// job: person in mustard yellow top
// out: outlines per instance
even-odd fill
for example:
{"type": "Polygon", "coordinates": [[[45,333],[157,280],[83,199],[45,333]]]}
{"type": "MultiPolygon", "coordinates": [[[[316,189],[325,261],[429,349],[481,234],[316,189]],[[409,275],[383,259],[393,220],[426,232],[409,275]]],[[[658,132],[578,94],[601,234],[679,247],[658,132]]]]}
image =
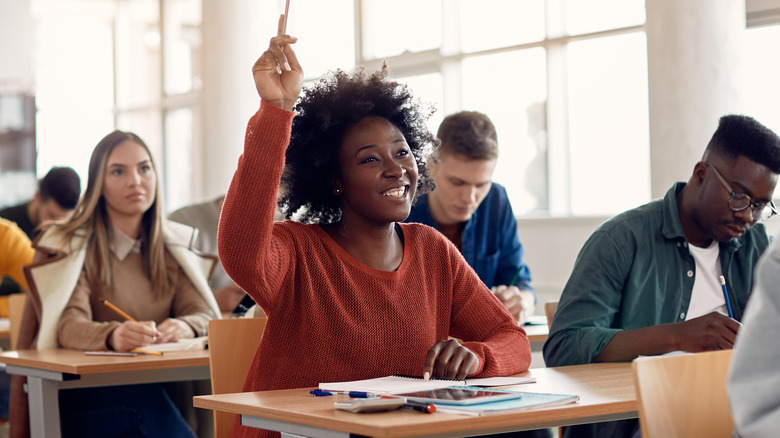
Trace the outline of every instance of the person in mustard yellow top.
{"type": "Polygon", "coordinates": [[[13,222],[0,218],[0,276],[6,276],[10,277],[25,290],[27,286],[23,275],[22,268],[26,265],[32,262],[35,252],[29,239],[23,231],[13,222]]]}

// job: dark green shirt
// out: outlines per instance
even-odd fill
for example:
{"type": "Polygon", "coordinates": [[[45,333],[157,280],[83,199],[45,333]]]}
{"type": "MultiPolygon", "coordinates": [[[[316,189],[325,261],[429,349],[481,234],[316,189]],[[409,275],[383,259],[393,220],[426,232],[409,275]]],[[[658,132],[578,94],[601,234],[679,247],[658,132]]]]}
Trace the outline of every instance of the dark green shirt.
{"type": "MultiPolygon", "coordinates": [[[[562,293],[549,335],[543,349],[546,366],[559,366],[591,363],[618,331],[636,329],[661,324],[685,321],[695,279],[695,261],[689,250],[679,217],[676,196],[686,183],[676,183],[663,198],[618,215],[604,223],[592,234],[579,253],[571,275],[562,293]]],[[[753,268],[770,241],[764,225],[757,223],[742,236],[729,242],[719,244],[719,260],[724,274],[735,319],[740,320],[752,286],[753,268]]]]}

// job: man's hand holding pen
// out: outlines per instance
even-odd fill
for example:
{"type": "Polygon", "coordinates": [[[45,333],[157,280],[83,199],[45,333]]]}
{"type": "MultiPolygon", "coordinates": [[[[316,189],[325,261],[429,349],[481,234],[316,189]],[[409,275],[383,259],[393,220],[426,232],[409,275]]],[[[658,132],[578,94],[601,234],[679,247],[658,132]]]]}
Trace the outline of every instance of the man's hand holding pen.
{"type": "Polygon", "coordinates": [[[497,285],[491,288],[491,292],[497,297],[519,324],[523,324],[534,312],[534,296],[529,290],[521,290],[516,286],[497,285]]]}

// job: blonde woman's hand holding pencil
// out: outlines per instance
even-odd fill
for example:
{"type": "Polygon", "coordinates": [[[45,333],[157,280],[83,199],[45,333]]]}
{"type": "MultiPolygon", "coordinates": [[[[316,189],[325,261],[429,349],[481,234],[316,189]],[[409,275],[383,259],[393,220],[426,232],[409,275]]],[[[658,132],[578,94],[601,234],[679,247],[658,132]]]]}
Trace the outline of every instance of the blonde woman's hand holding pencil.
{"type": "Polygon", "coordinates": [[[117,351],[128,351],[137,347],[151,344],[160,339],[162,335],[158,330],[154,321],[138,321],[133,317],[106,299],[102,299],[102,303],[116,313],[125,320],[119,327],[112,332],[108,342],[110,347],[117,351]]]}
{"type": "Polygon", "coordinates": [[[125,321],[113,331],[109,339],[109,346],[116,351],[128,351],[134,348],[151,344],[156,342],[159,338],[160,334],[157,329],[154,321],[125,321]]]}

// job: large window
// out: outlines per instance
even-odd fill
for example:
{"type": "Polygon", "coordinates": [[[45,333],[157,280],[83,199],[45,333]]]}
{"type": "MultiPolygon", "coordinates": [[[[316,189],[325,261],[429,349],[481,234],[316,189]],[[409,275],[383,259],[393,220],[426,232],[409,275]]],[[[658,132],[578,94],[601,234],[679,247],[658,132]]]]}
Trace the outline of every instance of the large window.
{"type": "MultiPolygon", "coordinates": [[[[351,69],[358,63],[373,71],[386,61],[393,76],[408,83],[418,96],[438,108],[429,125],[434,132],[445,115],[462,110],[484,111],[496,124],[499,136],[500,156],[494,179],[507,187],[517,216],[557,217],[613,214],[650,200],[647,63],[644,0],[293,0],[288,31],[301,39],[296,47],[310,81],[335,68],[351,69]]],[[[89,154],[99,139],[113,128],[135,131],[150,144],[163,176],[168,210],[193,201],[201,194],[192,192],[204,166],[192,162],[201,158],[200,117],[202,0],[33,0],[37,22],[36,79],[38,174],[55,165],[71,165],[85,178],[89,154]]],[[[773,106],[780,98],[780,61],[771,55],[780,44],[780,26],[763,20],[760,27],[750,27],[745,36],[745,112],[780,132],[780,114],[773,106]]],[[[274,0],[281,12],[285,0],[274,0]]]]}
{"type": "Polygon", "coordinates": [[[40,151],[37,166],[41,174],[54,165],[69,165],[79,173],[86,184],[88,162],[93,148],[102,137],[115,128],[137,133],[149,145],[163,180],[164,198],[168,206],[179,206],[192,202],[193,177],[191,160],[199,145],[198,125],[201,5],[200,0],[137,0],[96,2],[87,0],[52,1],[39,0],[34,3],[37,25],[37,138],[40,151]]]}
{"type": "Polygon", "coordinates": [[[650,192],[646,42],[644,32],[644,0],[583,1],[555,0],[414,1],[388,2],[381,0],[357,0],[362,16],[359,62],[377,68],[386,59],[393,75],[407,81],[422,98],[429,99],[439,108],[431,129],[447,114],[465,109],[485,112],[497,126],[500,152],[494,180],[506,186],[516,214],[539,216],[598,215],[615,213],[649,200],[650,192]],[[637,163],[630,168],[606,165],[615,162],[637,163]]]}
{"type": "Polygon", "coordinates": [[[745,113],[755,118],[775,132],[780,134],[780,112],[777,108],[780,96],[780,58],[773,55],[780,45],[780,25],[775,25],[749,28],[745,34],[743,51],[744,55],[744,69],[743,94],[745,113]]]}

